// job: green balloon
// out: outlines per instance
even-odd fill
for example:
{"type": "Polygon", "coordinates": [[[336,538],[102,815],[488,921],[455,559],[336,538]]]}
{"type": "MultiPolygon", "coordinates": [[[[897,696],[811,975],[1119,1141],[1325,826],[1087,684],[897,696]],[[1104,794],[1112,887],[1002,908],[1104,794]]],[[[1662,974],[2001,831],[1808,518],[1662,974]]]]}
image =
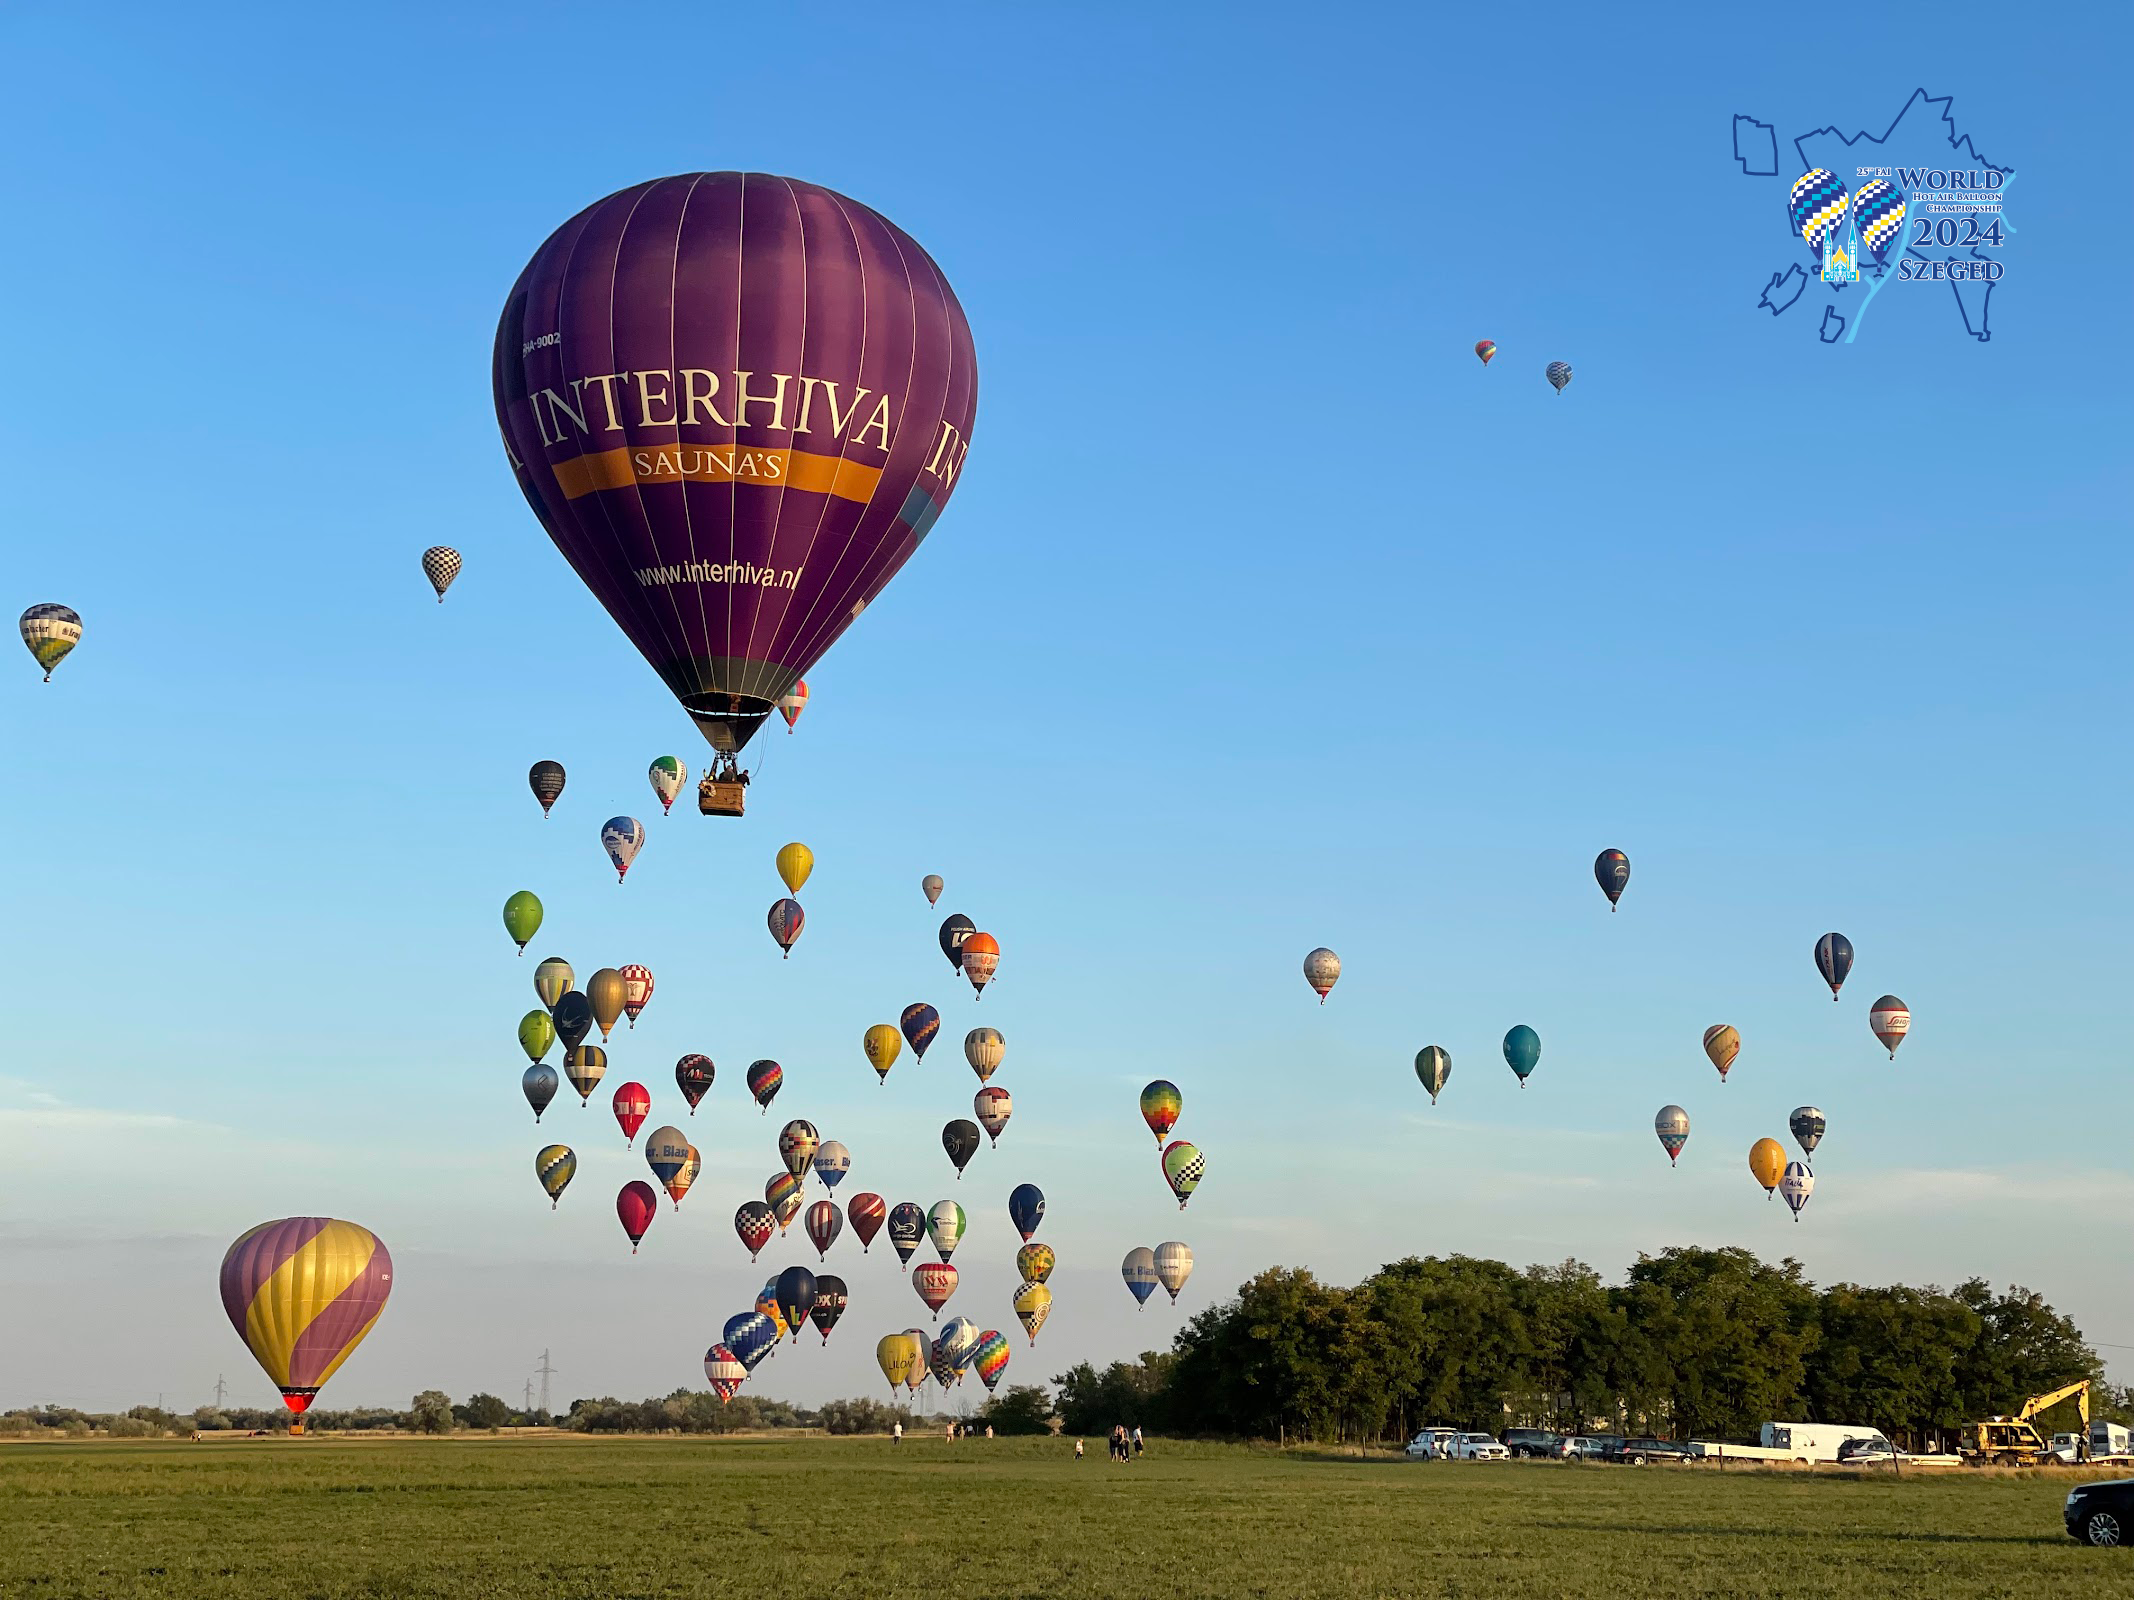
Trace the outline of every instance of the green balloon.
{"type": "Polygon", "coordinates": [[[539,899],[530,891],[520,890],[511,895],[504,904],[503,921],[509,936],[514,939],[521,953],[537,932],[543,920],[543,908],[539,899]]]}
{"type": "Polygon", "coordinates": [[[556,1034],[553,1022],[546,1010],[536,1009],[527,1012],[518,1026],[518,1039],[532,1063],[538,1064],[555,1042],[556,1034]]]}

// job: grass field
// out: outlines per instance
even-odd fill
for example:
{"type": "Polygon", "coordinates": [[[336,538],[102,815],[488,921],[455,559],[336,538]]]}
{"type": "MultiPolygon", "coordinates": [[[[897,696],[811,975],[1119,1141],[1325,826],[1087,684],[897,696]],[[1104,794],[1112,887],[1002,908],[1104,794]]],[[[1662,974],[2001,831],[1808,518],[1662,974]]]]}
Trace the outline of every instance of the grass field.
{"type": "Polygon", "coordinates": [[[2002,1596],[2134,1594],[2134,1550],[2089,1550],[2066,1539],[2058,1516],[2069,1478],[1953,1472],[1904,1478],[1569,1465],[1371,1462],[1159,1441],[1129,1468],[1046,1441],[619,1439],[440,1439],[0,1446],[0,1596],[424,1597],[856,1597],[1267,1596],[2002,1596]]]}

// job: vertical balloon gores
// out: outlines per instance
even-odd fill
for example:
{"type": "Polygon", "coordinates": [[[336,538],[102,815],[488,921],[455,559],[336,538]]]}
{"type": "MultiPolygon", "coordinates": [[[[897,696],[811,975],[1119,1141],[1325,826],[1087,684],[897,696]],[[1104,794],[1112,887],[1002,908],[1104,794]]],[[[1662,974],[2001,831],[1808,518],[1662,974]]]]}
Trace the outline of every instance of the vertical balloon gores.
{"type": "Polygon", "coordinates": [[[554,543],[720,752],[737,752],[917,549],[950,498],[962,467],[976,412],[976,363],[968,321],[940,269],[915,242],[873,211],[823,187],[775,176],[721,171],[654,180],[604,198],[564,224],[537,251],[508,295],[493,351],[494,400],[507,455],[522,492],[554,543]]]}

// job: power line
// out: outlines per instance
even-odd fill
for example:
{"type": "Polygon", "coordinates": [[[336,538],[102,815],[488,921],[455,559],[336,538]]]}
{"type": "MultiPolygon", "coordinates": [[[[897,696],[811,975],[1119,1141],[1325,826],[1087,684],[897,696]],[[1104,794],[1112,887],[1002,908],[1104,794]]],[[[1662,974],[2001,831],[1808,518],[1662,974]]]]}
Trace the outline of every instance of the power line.
{"type": "Polygon", "coordinates": [[[550,1391],[550,1380],[555,1371],[550,1362],[550,1351],[544,1347],[539,1365],[535,1370],[541,1380],[541,1401],[540,1408],[543,1413],[552,1414],[550,1391]]]}

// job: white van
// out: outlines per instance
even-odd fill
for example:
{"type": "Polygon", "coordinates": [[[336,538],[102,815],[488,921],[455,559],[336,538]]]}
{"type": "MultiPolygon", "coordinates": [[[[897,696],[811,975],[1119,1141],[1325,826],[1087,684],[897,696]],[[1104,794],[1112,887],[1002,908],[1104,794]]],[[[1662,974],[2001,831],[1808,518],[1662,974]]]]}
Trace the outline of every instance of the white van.
{"type": "Polygon", "coordinates": [[[1760,1446],[1765,1450],[1784,1453],[1774,1458],[1808,1463],[1837,1462],[1841,1447],[1851,1441],[1863,1440],[1884,1452],[1893,1452],[1893,1448],[1880,1430],[1864,1425],[1825,1424],[1802,1422],[1767,1422],[1761,1428],[1760,1446]]]}

